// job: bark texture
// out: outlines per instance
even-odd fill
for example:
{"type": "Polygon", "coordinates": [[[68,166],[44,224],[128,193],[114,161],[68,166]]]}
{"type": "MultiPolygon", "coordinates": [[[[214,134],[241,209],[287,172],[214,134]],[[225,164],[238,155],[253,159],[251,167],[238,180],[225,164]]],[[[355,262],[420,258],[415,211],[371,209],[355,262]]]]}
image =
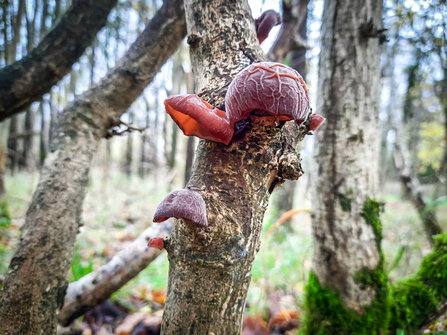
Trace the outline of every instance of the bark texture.
{"type": "MultiPolygon", "coordinates": [[[[241,332],[246,296],[251,277],[252,262],[259,248],[263,216],[267,206],[270,193],[278,179],[296,179],[302,174],[299,157],[294,150],[296,143],[302,139],[306,131],[304,125],[297,132],[297,127],[292,121],[276,129],[274,118],[265,116],[261,111],[251,115],[253,126],[246,139],[229,145],[203,140],[199,143],[189,187],[200,192],[206,202],[209,226],[205,228],[192,225],[181,220],[176,221],[166,247],[170,264],[167,299],[163,319],[162,334],[237,334],[241,332]]],[[[256,37],[254,24],[246,1],[214,0],[210,1],[188,0],[185,4],[191,57],[196,89],[204,100],[220,109],[224,107],[224,97],[230,81],[243,68],[253,62],[265,60],[256,37]]]]}
{"type": "Polygon", "coordinates": [[[373,200],[377,186],[378,170],[378,133],[380,57],[381,51],[377,30],[381,28],[382,22],[381,18],[382,4],[380,0],[346,1],[325,1],[322,23],[322,45],[319,68],[318,113],[327,118],[326,125],[316,132],[315,160],[317,165],[312,197],[313,259],[313,270],[307,291],[307,302],[310,308],[307,325],[309,334],[380,334],[387,320],[375,320],[373,318],[386,316],[386,293],[386,282],[382,275],[383,261],[380,248],[381,230],[379,215],[379,204],[373,200]],[[330,291],[341,300],[340,311],[331,311],[330,291]],[[357,318],[357,326],[354,321],[338,319],[351,314],[357,318]]]}
{"type": "Polygon", "coordinates": [[[37,100],[70,71],[72,66],[79,58],[87,47],[91,44],[97,33],[106,24],[108,15],[118,0],[74,0],[71,7],[57,25],[40,43],[33,51],[21,60],[6,67],[0,71],[0,121],[23,110],[33,102],[37,100]]]}
{"type": "Polygon", "coordinates": [[[132,244],[112,258],[107,264],[83,277],[77,281],[69,285],[65,297],[64,305],[59,314],[59,324],[65,326],[69,324],[78,317],[107,299],[115,292],[129,281],[135,277],[151,263],[161,252],[154,248],[148,248],[148,243],[151,238],[158,237],[164,238],[171,232],[171,220],[147,228],[132,244]]]}
{"type": "Polygon", "coordinates": [[[81,222],[81,211],[88,181],[89,167],[100,140],[107,132],[111,125],[117,124],[119,118],[150,82],[165,62],[177,48],[186,34],[183,4],[182,0],[166,0],[163,6],[113,70],[95,86],[71,103],[60,116],[58,127],[52,141],[51,150],[42,169],[42,174],[27,215],[20,242],[9,267],[0,299],[0,334],[56,334],[57,310],[62,306],[66,288],[66,274],[70,264],[76,235],[81,222]]]}

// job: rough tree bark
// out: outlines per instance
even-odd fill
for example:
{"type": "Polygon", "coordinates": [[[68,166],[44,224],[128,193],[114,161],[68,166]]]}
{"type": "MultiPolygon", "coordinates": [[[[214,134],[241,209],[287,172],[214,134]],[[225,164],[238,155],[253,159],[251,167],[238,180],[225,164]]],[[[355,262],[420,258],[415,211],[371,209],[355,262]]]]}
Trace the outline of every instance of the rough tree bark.
{"type": "Polygon", "coordinates": [[[382,0],[343,1],[325,1],[322,23],[322,44],[320,56],[317,107],[318,112],[327,118],[326,125],[316,132],[315,160],[317,165],[312,190],[313,266],[306,289],[306,302],[307,312],[304,328],[306,334],[380,334],[386,329],[387,317],[387,280],[383,270],[383,257],[381,251],[381,240],[380,205],[374,200],[378,174],[378,132],[380,59],[381,49],[379,43],[382,7],[382,0]]]}
{"type": "MultiPolygon", "coordinates": [[[[176,221],[166,247],[170,264],[167,299],[163,319],[162,334],[237,334],[241,332],[246,296],[251,277],[252,262],[259,248],[263,217],[268,203],[269,191],[277,178],[296,179],[302,174],[299,157],[294,150],[296,143],[304,138],[304,126],[298,130],[294,122],[288,122],[280,130],[275,128],[275,121],[272,117],[252,115],[253,127],[246,140],[225,145],[201,139],[196,154],[196,159],[189,185],[200,192],[206,202],[209,227],[205,228],[191,225],[180,220],[176,221]]],[[[185,5],[191,58],[196,92],[200,92],[201,97],[216,107],[222,108],[226,90],[233,77],[248,64],[265,59],[255,35],[254,24],[247,2],[243,0],[212,0],[208,1],[186,0],[185,5]]]]}
{"type": "Polygon", "coordinates": [[[147,229],[129,246],[124,249],[114,257],[106,264],[75,282],[71,283],[68,287],[64,303],[59,315],[59,324],[64,326],[68,325],[75,319],[94,307],[107,299],[115,292],[136,276],[150,264],[161,252],[156,249],[147,247],[150,238],[159,237],[165,238],[170,233],[172,225],[170,219],[160,224],[151,226],[147,229]]]}
{"type": "Polygon", "coordinates": [[[186,34],[184,17],[183,2],[179,0],[166,0],[163,6],[113,70],[95,86],[72,102],[60,116],[58,128],[53,138],[50,152],[42,170],[42,175],[27,214],[20,241],[8,270],[0,299],[0,334],[56,334],[57,311],[62,305],[67,285],[66,276],[71,260],[76,235],[81,222],[81,211],[88,181],[89,167],[100,140],[111,126],[119,123],[119,118],[150,82],[170,55],[175,51],[186,34]]]}
{"type": "Polygon", "coordinates": [[[72,66],[82,54],[86,47],[90,45],[99,30],[105,26],[108,15],[118,0],[74,0],[72,6],[67,12],[56,27],[46,36],[34,50],[21,60],[10,65],[0,70],[0,121],[23,110],[33,102],[37,100],[70,71],[72,66]]]}

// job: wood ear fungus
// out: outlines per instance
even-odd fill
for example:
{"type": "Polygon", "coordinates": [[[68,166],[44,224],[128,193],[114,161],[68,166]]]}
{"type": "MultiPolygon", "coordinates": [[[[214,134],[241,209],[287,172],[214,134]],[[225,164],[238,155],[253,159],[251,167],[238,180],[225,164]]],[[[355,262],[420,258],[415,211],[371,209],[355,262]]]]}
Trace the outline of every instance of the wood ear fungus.
{"type": "Polygon", "coordinates": [[[309,124],[309,128],[311,131],[315,131],[317,129],[323,124],[326,119],[322,116],[317,114],[313,114],[312,116],[311,114],[311,120],[309,124]]]}
{"type": "Polygon", "coordinates": [[[259,18],[255,20],[256,30],[259,43],[262,43],[268,36],[270,31],[273,27],[282,23],[282,20],[281,15],[273,10],[268,10],[264,12],[263,12],[259,18]]]}
{"type": "Polygon", "coordinates": [[[248,118],[253,110],[263,110],[274,116],[279,120],[284,121],[294,120],[298,124],[305,122],[311,112],[308,91],[304,81],[300,74],[291,68],[280,63],[268,62],[262,62],[249,65],[237,74],[229,86],[225,98],[225,112],[214,108],[196,95],[179,95],[170,97],[164,101],[167,112],[187,136],[195,136],[228,145],[235,135],[235,123],[248,118]]]}
{"type": "Polygon", "coordinates": [[[170,193],[163,199],[157,207],[153,218],[153,222],[161,222],[173,217],[184,220],[187,222],[194,223],[201,226],[206,227],[208,226],[207,215],[205,203],[202,197],[199,193],[192,191],[183,189],[181,190],[177,190],[170,193]]]}
{"type": "Polygon", "coordinates": [[[148,242],[148,247],[153,248],[157,248],[155,249],[162,250],[164,247],[164,239],[162,238],[156,237],[158,238],[154,238],[150,239],[149,244],[148,242]]]}

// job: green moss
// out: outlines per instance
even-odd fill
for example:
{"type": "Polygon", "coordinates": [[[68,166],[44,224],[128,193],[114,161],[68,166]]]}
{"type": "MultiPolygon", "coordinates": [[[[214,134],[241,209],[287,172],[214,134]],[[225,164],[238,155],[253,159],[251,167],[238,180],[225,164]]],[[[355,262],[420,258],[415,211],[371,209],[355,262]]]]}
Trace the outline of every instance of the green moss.
{"type": "Polygon", "coordinates": [[[422,260],[420,267],[416,275],[399,281],[392,286],[391,293],[392,298],[390,332],[392,334],[398,329],[403,329],[406,334],[411,334],[420,327],[428,316],[436,310],[439,302],[447,299],[447,288],[445,284],[447,280],[447,232],[434,237],[435,243],[433,251],[422,260]]]}
{"type": "Polygon", "coordinates": [[[359,284],[362,289],[373,287],[376,293],[374,301],[370,305],[366,307],[364,313],[360,314],[346,307],[342,301],[338,292],[333,291],[327,287],[322,287],[317,276],[311,271],[305,293],[305,319],[299,333],[309,335],[363,335],[384,334],[388,327],[389,314],[388,285],[388,279],[387,275],[384,271],[384,257],[381,250],[382,230],[382,225],[380,219],[380,204],[376,201],[369,199],[365,202],[363,209],[362,214],[368,224],[372,225],[381,257],[379,262],[375,269],[371,270],[366,268],[358,272],[354,279],[359,284]]]}
{"type": "Polygon", "coordinates": [[[419,269],[417,275],[420,279],[423,282],[430,287],[430,290],[437,300],[443,300],[447,298],[447,287],[446,283],[447,281],[447,232],[433,237],[435,242],[433,250],[430,254],[423,258],[419,269]]]}
{"type": "Polygon", "coordinates": [[[351,207],[352,199],[341,193],[337,193],[338,198],[343,211],[347,212],[351,212],[352,206],[351,207]]]}
{"type": "Polygon", "coordinates": [[[309,277],[309,281],[306,287],[306,296],[305,300],[306,316],[300,330],[300,334],[313,335],[360,335],[383,334],[387,327],[388,311],[387,292],[386,288],[381,296],[386,300],[381,302],[381,298],[376,299],[371,305],[366,308],[364,313],[361,315],[352,310],[345,307],[338,293],[334,292],[330,289],[326,287],[322,287],[316,275],[311,272],[309,277]]]}
{"type": "Polygon", "coordinates": [[[9,226],[11,223],[11,216],[9,208],[9,205],[6,199],[0,201],[0,227],[9,227],[9,226]]]}
{"type": "Polygon", "coordinates": [[[399,281],[392,285],[391,294],[391,311],[390,334],[395,334],[398,328],[405,331],[405,334],[411,334],[418,329],[428,315],[436,310],[437,304],[436,300],[430,292],[427,286],[422,283],[417,277],[413,277],[399,281]]]}
{"type": "Polygon", "coordinates": [[[381,250],[381,242],[383,238],[382,229],[382,224],[380,218],[381,207],[380,203],[372,199],[368,198],[365,202],[361,214],[364,218],[367,224],[371,225],[374,233],[378,250],[381,250]]]}

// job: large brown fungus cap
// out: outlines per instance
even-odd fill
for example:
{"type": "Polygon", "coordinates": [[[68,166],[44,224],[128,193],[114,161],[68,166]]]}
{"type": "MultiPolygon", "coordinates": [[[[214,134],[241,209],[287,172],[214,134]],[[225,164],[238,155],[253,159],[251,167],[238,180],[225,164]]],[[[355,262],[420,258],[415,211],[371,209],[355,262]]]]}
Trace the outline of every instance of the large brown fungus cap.
{"type": "Polygon", "coordinates": [[[154,215],[153,222],[161,222],[166,220],[169,218],[174,217],[178,219],[183,219],[187,222],[191,222],[206,227],[208,226],[207,216],[205,202],[199,193],[192,191],[183,189],[181,190],[176,190],[168,194],[160,203],[157,207],[154,215]]]}

